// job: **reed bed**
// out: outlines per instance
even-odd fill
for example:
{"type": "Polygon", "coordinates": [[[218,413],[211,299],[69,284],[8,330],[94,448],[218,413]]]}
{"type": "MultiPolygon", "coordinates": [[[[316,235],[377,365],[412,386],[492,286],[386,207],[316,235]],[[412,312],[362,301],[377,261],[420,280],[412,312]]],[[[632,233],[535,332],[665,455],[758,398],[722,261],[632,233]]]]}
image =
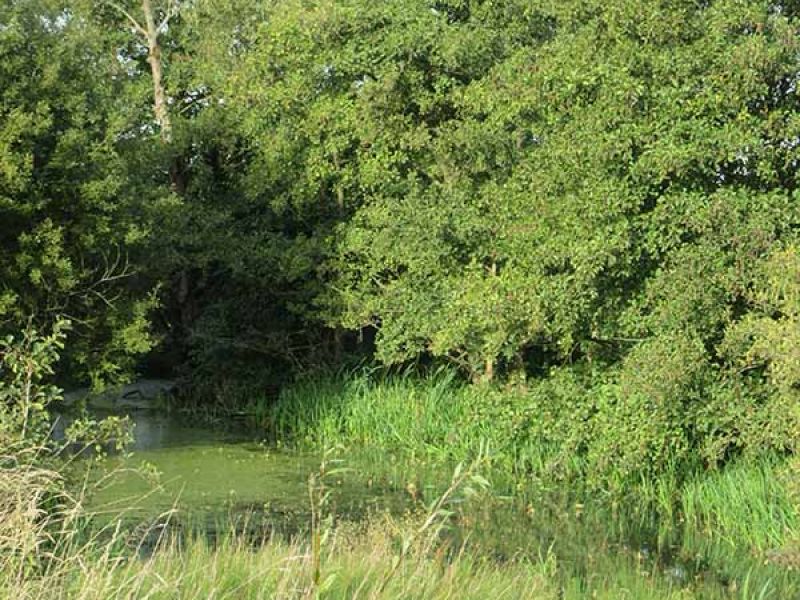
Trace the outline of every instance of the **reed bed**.
{"type": "Polygon", "coordinates": [[[444,533],[454,514],[451,508],[468,497],[479,500],[489,487],[475,466],[485,464],[482,454],[467,468],[456,468],[449,486],[425,507],[399,518],[382,513],[364,522],[335,524],[328,514],[326,478],[335,475],[336,461],[324,462],[309,482],[309,502],[315,515],[308,534],[292,539],[274,536],[256,540],[232,530],[213,541],[200,531],[184,531],[171,525],[174,513],[164,514],[145,528],[125,529],[120,518],[96,529],[82,504],[87,488],[70,495],[59,472],[45,467],[34,449],[3,458],[0,462],[0,599],[28,600],[187,599],[204,598],[256,599],[356,598],[377,599],[539,599],[607,597],[670,599],[729,597],[718,586],[674,584],[659,572],[623,555],[599,557],[592,573],[577,572],[569,562],[562,563],[553,551],[532,555],[522,553],[502,560],[476,551],[466,541],[458,545],[444,533]]]}

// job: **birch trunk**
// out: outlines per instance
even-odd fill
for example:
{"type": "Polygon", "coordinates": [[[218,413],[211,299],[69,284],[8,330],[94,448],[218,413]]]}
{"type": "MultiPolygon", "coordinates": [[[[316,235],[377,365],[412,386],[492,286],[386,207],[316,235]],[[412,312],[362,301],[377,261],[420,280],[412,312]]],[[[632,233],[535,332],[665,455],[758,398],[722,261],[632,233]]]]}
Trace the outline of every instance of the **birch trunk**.
{"type": "Polygon", "coordinates": [[[153,84],[154,102],[154,114],[160,129],[160,135],[163,142],[167,144],[171,142],[172,136],[172,130],[163,78],[161,51],[158,37],[160,33],[155,18],[150,0],[142,0],[142,9],[145,21],[145,33],[148,49],[148,62],[150,66],[153,84]]]}

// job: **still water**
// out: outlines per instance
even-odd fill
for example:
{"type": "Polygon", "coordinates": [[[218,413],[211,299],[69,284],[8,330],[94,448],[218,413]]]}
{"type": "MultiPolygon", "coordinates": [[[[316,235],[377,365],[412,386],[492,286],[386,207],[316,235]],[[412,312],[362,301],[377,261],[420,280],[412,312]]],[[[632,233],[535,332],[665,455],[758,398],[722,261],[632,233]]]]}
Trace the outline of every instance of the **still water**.
{"type": "MultiPolygon", "coordinates": [[[[229,421],[213,427],[194,424],[179,416],[140,410],[128,414],[134,426],[134,439],[124,454],[114,454],[104,459],[90,479],[87,509],[101,516],[134,520],[152,519],[169,511],[209,526],[232,516],[242,515],[267,517],[290,529],[301,529],[310,512],[309,479],[313,476],[322,481],[330,493],[327,510],[343,519],[359,519],[381,511],[402,512],[422,503],[426,490],[431,493],[444,478],[442,468],[399,458],[382,452],[350,454],[334,449],[324,452],[299,452],[264,442],[253,429],[238,421],[229,421]]],[[[56,430],[64,430],[65,419],[56,430]]]]}
{"type": "MultiPolygon", "coordinates": [[[[222,422],[212,427],[195,425],[182,417],[148,410],[135,410],[129,415],[134,424],[134,441],[128,453],[109,456],[92,470],[86,504],[99,524],[117,520],[133,525],[159,523],[168,513],[170,525],[201,527],[211,538],[223,529],[243,524],[258,535],[305,535],[310,519],[309,478],[320,476],[329,495],[325,510],[335,521],[358,521],[374,515],[422,511],[449,484],[454,467],[384,452],[333,450],[326,453],[294,451],[262,441],[257,432],[237,421],[222,422]]],[[[561,569],[589,583],[598,571],[614,571],[621,560],[646,574],[664,579],[664,586],[708,590],[708,597],[742,597],[737,582],[743,578],[774,590],[773,598],[800,598],[800,582],[793,573],[781,570],[719,540],[686,536],[678,519],[666,523],[656,515],[633,514],[588,498],[576,498],[567,490],[526,487],[487,472],[494,491],[473,501],[453,504],[454,519],[448,533],[456,547],[463,544],[500,562],[524,556],[557,556],[561,569]]]]}

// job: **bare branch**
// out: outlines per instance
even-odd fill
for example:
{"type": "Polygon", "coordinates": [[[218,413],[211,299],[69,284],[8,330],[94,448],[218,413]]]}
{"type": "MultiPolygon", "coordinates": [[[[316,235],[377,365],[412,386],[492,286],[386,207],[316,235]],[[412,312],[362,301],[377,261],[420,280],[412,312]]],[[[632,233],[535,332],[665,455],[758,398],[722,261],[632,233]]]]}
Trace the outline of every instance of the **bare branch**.
{"type": "Polygon", "coordinates": [[[178,0],[174,0],[169,3],[169,5],[161,22],[155,30],[159,33],[163,33],[170,20],[178,14],[180,8],[178,0]]]}
{"type": "Polygon", "coordinates": [[[113,8],[119,12],[127,18],[133,26],[137,32],[146,37],[147,37],[147,32],[143,26],[139,24],[137,20],[119,4],[110,0],[104,0],[105,4],[113,8]]]}
{"type": "Polygon", "coordinates": [[[109,300],[104,294],[96,290],[91,290],[91,292],[103,302],[109,308],[113,309],[114,307],[113,300],[109,300]]]}

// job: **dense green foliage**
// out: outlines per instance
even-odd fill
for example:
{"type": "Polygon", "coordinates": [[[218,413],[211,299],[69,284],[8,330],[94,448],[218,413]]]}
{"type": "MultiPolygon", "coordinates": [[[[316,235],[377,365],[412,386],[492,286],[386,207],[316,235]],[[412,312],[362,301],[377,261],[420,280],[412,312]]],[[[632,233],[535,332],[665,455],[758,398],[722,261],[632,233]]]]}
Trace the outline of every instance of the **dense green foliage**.
{"type": "Polygon", "coordinates": [[[796,3],[755,0],[567,1],[407,0],[376,4],[363,0],[195,1],[18,0],[0,7],[0,333],[17,333],[32,319],[41,328],[63,317],[73,322],[60,371],[62,379],[120,380],[139,367],[182,373],[198,404],[223,396],[234,381],[264,388],[299,369],[371,358],[387,366],[453,363],[466,379],[513,381],[514,393],[487,393],[470,403],[471,419],[550,451],[532,470],[580,463],[580,470],[625,482],[674,463],[711,467],[737,454],[793,450],[798,426],[798,224],[798,19],[796,3]]]}
{"type": "Polygon", "coordinates": [[[141,144],[132,133],[142,125],[137,113],[125,105],[124,68],[98,30],[69,16],[62,3],[44,1],[6,2],[0,9],[0,255],[0,326],[4,331],[19,332],[31,317],[41,327],[48,327],[62,316],[71,319],[76,326],[70,340],[69,367],[76,377],[91,375],[96,379],[116,375],[120,368],[130,366],[129,358],[151,348],[146,317],[150,302],[147,286],[125,285],[140,268],[136,261],[149,220],[143,212],[143,182],[133,178],[130,156],[141,144]]]}

